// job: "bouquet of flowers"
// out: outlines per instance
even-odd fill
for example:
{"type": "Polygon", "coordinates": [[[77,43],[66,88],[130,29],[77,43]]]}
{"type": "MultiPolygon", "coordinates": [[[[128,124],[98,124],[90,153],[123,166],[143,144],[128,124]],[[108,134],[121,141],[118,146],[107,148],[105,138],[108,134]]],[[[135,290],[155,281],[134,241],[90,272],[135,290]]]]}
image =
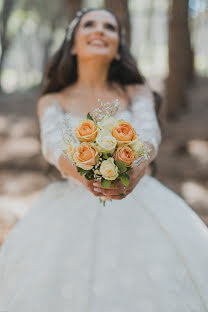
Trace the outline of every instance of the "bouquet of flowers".
{"type": "MultiPolygon", "coordinates": [[[[76,128],[72,129],[70,118],[64,118],[63,135],[63,152],[66,158],[72,161],[80,175],[84,175],[86,179],[91,180],[97,179],[101,184],[103,188],[109,188],[112,182],[115,189],[116,188],[120,179],[126,188],[129,184],[130,178],[128,173],[134,166],[139,164],[144,158],[148,158],[148,155],[145,150],[144,143],[134,129],[131,124],[123,120],[118,120],[113,116],[119,110],[119,101],[116,100],[111,103],[104,103],[99,99],[100,107],[95,109],[92,114],[88,113],[86,119],[82,120],[76,128]]],[[[105,203],[107,197],[100,197],[101,202],[105,203]]]]}

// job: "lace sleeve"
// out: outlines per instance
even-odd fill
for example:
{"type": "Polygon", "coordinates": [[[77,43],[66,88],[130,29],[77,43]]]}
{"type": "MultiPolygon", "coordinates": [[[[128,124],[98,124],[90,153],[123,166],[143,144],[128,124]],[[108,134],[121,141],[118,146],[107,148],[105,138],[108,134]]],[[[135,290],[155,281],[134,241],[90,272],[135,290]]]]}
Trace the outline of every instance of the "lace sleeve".
{"type": "Polygon", "coordinates": [[[39,123],[40,123],[40,130],[41,146],[41,150],[44,157],[47,161],[57,167],[57,168],[61,173],[61,171],[58,164],[59,158],[62,153],[62,127],[61,127],[64,116],[64,112],[57,101],[54,101],[48,106],[44,109],[42,116],[39,123]]]}
{"type": "Polygon", "coordinates": [[[131,107],[133,118],[133,125],[139,135],[143,141],[147,141],[153,145],[155,149],[155,153],[153,157],[154,158],[155,158],[158,152],[159,145],[161,141],[161,132],[155,110],[154,103],[153,99],[146,95],[142,92],[135,92],[131,97],[131,107]]]}

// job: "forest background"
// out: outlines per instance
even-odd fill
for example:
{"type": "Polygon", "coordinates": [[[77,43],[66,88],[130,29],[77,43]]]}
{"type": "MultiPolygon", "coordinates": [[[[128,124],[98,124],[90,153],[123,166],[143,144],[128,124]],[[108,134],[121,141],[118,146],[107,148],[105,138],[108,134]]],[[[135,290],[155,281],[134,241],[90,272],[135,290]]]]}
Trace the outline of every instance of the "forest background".
{"type": "Polygon", "coordinates": [[[50,57],[58,47],[63,39],[68,24],[78,9],[85,7],[107,7],[112,9],[121,19],[126,29],[126,39],[136,60],[140,69],[148,81],[153,90],[161,96],[162,102],[160,117],[162,122],[163,140],[152,174],[163,183],[183,197],[208,226],[208,104],[208,42],[207,38],[208,24],[208,0],[49,0],[0,0],[0,245],[4,240],[9,232],[18,221],[27,214],[32,203],[47,184],[56,179],[60,179],[59,173],[45,161],[41,154],[38,122],[36,112],[36,105],[40,90],[44,69],[50,57]]]}

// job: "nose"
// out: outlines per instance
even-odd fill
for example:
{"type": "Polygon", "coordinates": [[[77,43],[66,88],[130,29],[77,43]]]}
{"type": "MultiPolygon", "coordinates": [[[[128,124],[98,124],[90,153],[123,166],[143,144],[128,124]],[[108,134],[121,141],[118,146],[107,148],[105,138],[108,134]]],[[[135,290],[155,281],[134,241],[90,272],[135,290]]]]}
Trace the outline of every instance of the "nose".
{"type": "Polygon", "coordinates": [[[102,24],[103,23],[98,23],[95,28],[95,32],[101,34],[105,33],[104,32],[104,28],[102,24]]]}

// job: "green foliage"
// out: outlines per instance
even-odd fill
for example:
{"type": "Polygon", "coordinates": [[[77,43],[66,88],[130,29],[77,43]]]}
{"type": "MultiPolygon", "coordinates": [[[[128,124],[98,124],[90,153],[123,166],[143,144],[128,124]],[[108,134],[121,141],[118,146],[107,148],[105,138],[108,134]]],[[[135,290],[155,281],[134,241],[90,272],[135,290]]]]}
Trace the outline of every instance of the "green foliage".
{"type": "Polygon", "coordinates": [[[93,171],[89,171],[85,176],[86,179],[89,180],[94,180],[94,176],[93,171]]]}
{"type": "Polygon", "coordinates": [[[85,170],[79,167],[77,167],[77,171],[79,172],[81,176],[88,173],[89,171],[90,170],[85,170]]]}
{"type": "Polygon", "coordinates": [[[93,122],[93,119],[89,112],[88,111],[87,118],[88,120],[92,120],[93,122]]]}
{"type": "Polygon", "coordinates": [[[125,198],[127,196],[123,193],[122,193],[119,195],[123,198],[125,198]]]}
{"type": "Polygon", "coordinates": [[[127,187],[128,185],[129,187],[129,181],[130,179],[128,174],[126,172],[124,175],[123,173],[120,177],[121,181],[123,184],[123,185],[127,187]]]}
{"type": "Polygon", "coordinates": [[[116,188],[117,188],[118,184],[118,180],[117,178],[114,182],[113,187],[116,188]]]}
{"type": "Polygon", "coordinates": [[[102,158],[105,160],[107,160],[110,156],[107,155],[109,154],[103,154],[102,158]]]}
{"type": "Polygon", "coordinates": [[[94,174],[92,170],[85,170],[79,167],[77,167],[77,171],[79,172],[81,176],[84,175],[86,176],[84,177],[88,180],[93,180],[94,178],[94,174]]]}
{"type": "Polygon", "coordinates": [[[111,181],[109,180],[105,180],[107,179],[102,178],[101,183],[102,187],[105,188],[109,188],[111,184],[111,181]]]}
{"type": "Polygon", "coordinates": [[[125,163],[120,161],[115,161],[115,163],[118,168],[120,173],[122,174],[126,172],[127,171],[127,167],[125,163]]]}

